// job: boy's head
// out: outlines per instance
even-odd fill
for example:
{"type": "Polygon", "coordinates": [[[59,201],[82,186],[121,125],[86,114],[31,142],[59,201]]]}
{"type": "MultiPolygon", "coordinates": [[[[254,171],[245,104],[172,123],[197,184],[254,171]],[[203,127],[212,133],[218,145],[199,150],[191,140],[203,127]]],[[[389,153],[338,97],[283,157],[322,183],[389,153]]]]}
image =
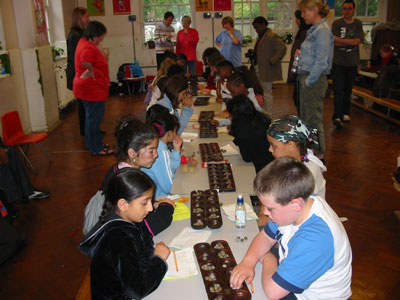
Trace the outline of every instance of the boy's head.
{"type": "Polygon", "coordinates": [[[221,79],[226,79],[230,76],[231,76],[234,70],[234,66],[233,65],[230,61],[226,60],[224,60],[217,64],[217,72],[221,79]]]}
{"type": "Polygon", "coordinates": [[[286,157],[276,159],[259,172],[254,180],[254,190],[265,207],[264,213],[269,216],[271,221],[281,226],[285,225],[294,224],[303,210],[304,204],[314,190],[314,179],[312,174],[304,164],[294,158],[286,157]]]}
{"type": "Polygon", "coordinates": [[[178,54],[177,64],[182,67],[184,67],[187,61],[187,56],[183,53],[179,53],[181,54],[178,54]]]}

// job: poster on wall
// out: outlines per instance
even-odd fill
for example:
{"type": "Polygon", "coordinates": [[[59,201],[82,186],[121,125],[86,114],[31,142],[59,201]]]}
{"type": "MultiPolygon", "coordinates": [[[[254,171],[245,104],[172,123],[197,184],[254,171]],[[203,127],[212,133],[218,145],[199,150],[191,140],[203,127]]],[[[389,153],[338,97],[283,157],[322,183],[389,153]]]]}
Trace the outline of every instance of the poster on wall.
{"type": "Polygon", "coordinates": [[[87,8],[90,16],[103,16],[105,15],[104,0],[87,0],[87,8]]]}
{"type": "Polygon", "coordinates": [[[113,14],[116,15],[127,15],[131,14],[130,0],[113,0],[113,14]]]}
{"type": "Polygon", "coordinates": [[[48,36],[46,20],[45,9],[44,5],[43,0],[34,0],[35,17],[36,27],[36,41],[38,45],[42,45],[47,44],[49,43],[48,36]]]}
{"type": "Polygon", "coordinates": [[[196,0],[196,11],[212,11],[213,9],[213,0],[196,0]]]}
{"type": "Polygon", "coordinates": [[[228,11],[232,10],[231,4],[232,0],[214,0],[214,10],[217,11],[228,11]]]}

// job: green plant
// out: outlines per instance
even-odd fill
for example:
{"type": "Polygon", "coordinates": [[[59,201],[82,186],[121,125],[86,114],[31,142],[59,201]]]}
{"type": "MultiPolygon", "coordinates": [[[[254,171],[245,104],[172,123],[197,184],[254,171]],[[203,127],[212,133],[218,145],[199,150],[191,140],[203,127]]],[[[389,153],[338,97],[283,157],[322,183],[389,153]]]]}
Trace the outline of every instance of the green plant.
{"type": "Polygon", "coordinates": [[[290,44],[293,42],[293,34],[290,32],[285,32],[277,35],[282,39],[282,40],[285,44],[289,45],[290,44]]]}
{"type": "Polygon", "coordinates": [[[249,44],[253,42],[253,38],[249,35],[247,35],[243,37],[243,45],[249,44]]]}
{"type": "Polygon", "coordinates": [[[58,47],[52,46],[52,53],[53,61],[55,61],[57,57],[61,57],[59,56],[63,55],[64,51],[64,49],[58,47]]]}

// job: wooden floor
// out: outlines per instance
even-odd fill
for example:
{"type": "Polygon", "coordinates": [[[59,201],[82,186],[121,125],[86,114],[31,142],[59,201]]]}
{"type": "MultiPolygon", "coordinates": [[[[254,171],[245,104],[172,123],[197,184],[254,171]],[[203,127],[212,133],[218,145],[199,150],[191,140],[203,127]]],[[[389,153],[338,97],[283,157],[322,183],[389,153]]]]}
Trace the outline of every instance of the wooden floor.
{"type": "MultiPolygon", "coordinates": [[[[32,176],[32,182],[38,188],[48,190],[52,193],[50,198],[24,204],[18,206],[21,216],[15,223],[15,227],[26,234],[29,245],[0,267],[0,299],[9,300],[44,300],[48,299],[67,300],[74,299],[88,269],[90,260],[78,251],[77,245],[82,237],[81,229],[84,208],[90,198],[98,190],[106,171],[115,161],[115,157],[94,157],[84,150],[84,140],[79,134],[76,107],[63,117],[62,124],[52,132],[44,143],[53,160],[51,166],[37,147],[33,147],[30,156],[40,174],[36,177],[32,176]]],[[[343,128],[337,130],[331,123],[333,100],[329,97],[325,103],[326,156],[328,171],[325,175],[327,182],[327,200],[339,215],[349,219],[345,224],[353,249],[353,279],[352,283],[353,299],[367,300],[400,299],[400,224],[393,215],[393,210],[400,209],[400,193],[393,189],[391,175],[395,170],[396,158],[400,153],[400,127],[357,108],[352,109],[352,121],[343,128]]],[[[143,94],[134,96],[113,97],[106,103],[106,115],[102,128],[107,131],[104,142],[113,143],[113,129],[117,116],[121,113],[133,113],[139,118],[144,119],[143,94]]],[[[273,117],[296,112],[291,99],[292,87],[278,84],[274,90],[274,102],[273,117]]]]}

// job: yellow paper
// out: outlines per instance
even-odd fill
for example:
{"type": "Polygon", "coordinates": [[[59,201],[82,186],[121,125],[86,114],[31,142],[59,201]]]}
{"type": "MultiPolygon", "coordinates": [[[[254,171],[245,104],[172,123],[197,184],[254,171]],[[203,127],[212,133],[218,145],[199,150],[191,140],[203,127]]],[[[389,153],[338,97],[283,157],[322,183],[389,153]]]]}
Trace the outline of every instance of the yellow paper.
{"type": "Polygon", "coordinates": [[[179,203],[179,201],[176,205],[173,216],[173,221],[186,219],[190,218],[190,209],[183,203],[179,203]]]}

